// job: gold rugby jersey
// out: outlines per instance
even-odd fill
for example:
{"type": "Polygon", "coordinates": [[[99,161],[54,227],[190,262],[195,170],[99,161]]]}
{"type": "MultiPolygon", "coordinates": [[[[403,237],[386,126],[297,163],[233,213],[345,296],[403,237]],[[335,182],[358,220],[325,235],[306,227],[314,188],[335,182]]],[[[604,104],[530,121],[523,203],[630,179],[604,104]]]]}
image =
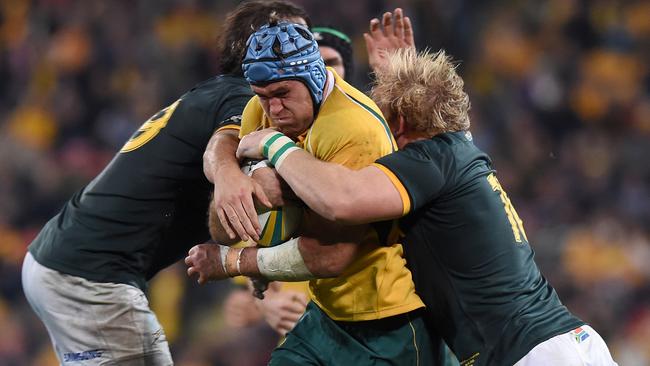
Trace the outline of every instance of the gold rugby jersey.
{"type": "MultiPolygon", "coordinates": [[[[364,241],[361,255],[338,278],[318,279],[310,281],[310,297],[332,319],[342,321],[355,321],[374,320],[405,313],[425,306],[415,291],[410,271],[406,267],[401,244],[391,243],[380,243],[379,236],[374,229],[370,229],[364,241]]],[[[371,164],[377,159],[396,150],[396,143],[379,109],[370,98],[344,81],[332,69],[328,68],[335,81],[326,85],[325,97],[315,120],[309,129],[300,136],[298,144],[320,160],[341,164],[352,169],[360,169],[371,164]]],[[[242,115],[240,137],[256,130],[273,126],[273,122],[266,116],[256,95],[248,103],[242,115]]]]}

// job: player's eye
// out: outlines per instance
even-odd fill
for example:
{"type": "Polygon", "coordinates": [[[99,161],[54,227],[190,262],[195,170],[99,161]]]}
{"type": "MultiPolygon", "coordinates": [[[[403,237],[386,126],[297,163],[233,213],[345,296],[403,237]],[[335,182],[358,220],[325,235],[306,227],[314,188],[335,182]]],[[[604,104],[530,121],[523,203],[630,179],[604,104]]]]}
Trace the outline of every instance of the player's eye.
{"type": "Polygon", "coordinates": [[[342,64],[341,60],[337,59],[327,59],[329,60],[325,60],[324,62],[326,65],[327,66],[338,66],[342,64]]]}

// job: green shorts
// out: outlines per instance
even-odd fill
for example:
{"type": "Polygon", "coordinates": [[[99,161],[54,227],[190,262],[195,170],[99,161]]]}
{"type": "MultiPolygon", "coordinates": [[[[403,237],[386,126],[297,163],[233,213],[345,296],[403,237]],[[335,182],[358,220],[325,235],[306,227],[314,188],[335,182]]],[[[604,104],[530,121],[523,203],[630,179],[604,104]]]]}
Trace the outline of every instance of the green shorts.
{"type": "Polygon", "coordinates": [[[292,331],[288,333],[285,341],[273,351],[269,365],[273,366],[308,365],[352,365],[357,366],[372,365],[376,366],[383,365],[434,365],[430,337],[420,316],[420,310],[378,320],[351,322],[335,321],[328,317],[318,306],[311,302],[300,320],[292,331]]]}

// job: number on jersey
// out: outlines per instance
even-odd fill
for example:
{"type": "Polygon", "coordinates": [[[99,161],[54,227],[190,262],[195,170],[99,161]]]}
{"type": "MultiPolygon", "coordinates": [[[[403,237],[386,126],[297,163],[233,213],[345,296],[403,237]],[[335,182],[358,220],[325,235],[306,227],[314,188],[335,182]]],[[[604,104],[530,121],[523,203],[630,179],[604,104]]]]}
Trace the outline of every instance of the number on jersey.
{"type": "Polygon", "coordinates": [[[500,192],[500,197],[502,202],[503,202],[506,215],[511,225],[514,237],[516,242],[522,243],[522,237],[527,243],[528,240],[523,227],[523,223],[513,206],[505,191],[503,189],[498,180],[494,174],[490,174],[487,178],[488,181],[493,190],[500,192]]]}
{"type": "Polygon", "coordinates": [[[169,119],[181,100],[176,101],[176,102],[160,111],[153,116],[142,125],[131,138],[122,148],[119,152],[124,153],[138,149],[155,137],[159,133],[161,129],[165,127],[169,119]]]}

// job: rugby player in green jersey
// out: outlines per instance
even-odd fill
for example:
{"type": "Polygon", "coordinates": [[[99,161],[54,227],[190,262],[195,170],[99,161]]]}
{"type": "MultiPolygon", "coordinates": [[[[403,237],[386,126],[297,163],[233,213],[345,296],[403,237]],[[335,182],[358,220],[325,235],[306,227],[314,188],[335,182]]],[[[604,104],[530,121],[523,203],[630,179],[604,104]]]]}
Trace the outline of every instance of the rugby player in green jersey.
{"type": "MultiPolygon", "coordinates": [[[[244,137],[239,146],[238,157],[265,158],[282,163],[276,165],[277,171],[308,206],[325,218],[355,224],[401,217],[400,223],[407,262],[412,271],[417,291],[427,306],[427,324],[433,333],[440,334],[464,365],[615,365],[607,346],[595,330],[573,315],[560,301],[555,291],[539,271],[521,220],[496,176],[490,158],[473,144],[468,113],[469,99],[450,59],[444,52],[418,54],[413,49],[400,51],[390,56],[387,67],[379,71],[372,95],[386,116],[401,150],[377,160],[375,164],[357,171],[317,160],[278,131],[262,130],[244,137]]],[[[275,251],[303,266],[300,251],[289,255],[280,248],[284,245],[256,251],[275,251]]],[[[256,261],[242,261],[242,270],[252,275],[259,272],[256,261]]],[[[275,265],[279,271],[290,270],[281,262],[275,265]]]]}
{"type": "MultiPolygon", "coordinates": [[[[220,144],[220,140],[238,134],[241,114],[252,93],[241,69],[247,39],[254,29],[268,22],[270,16],[304,24],[309,23],[306,11],[289,2],[255,0],[242,3],[226,17],[220,43],[220,67],[223,73],[199,84],[144,123],[100,175],[73,196],[56,216],[49,221],[29,247],[23,266],[22,281],[24,292],[33,309],[46,326],[60,363],[83,361],[87,364],[170,365],[172,360],[164,333],[145,296],[147,283],[158,271],[181,259],[191,246],[209,239],[206,216],[212,184],[224,184],[215,173],[213,156],[225,148],[233,151],[236,146],[220,144]]],[[[242,175],[240,189],[245,192],[256,192],[259,199],[270,205],[259,185],[242,175]]]]}

